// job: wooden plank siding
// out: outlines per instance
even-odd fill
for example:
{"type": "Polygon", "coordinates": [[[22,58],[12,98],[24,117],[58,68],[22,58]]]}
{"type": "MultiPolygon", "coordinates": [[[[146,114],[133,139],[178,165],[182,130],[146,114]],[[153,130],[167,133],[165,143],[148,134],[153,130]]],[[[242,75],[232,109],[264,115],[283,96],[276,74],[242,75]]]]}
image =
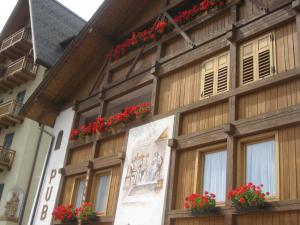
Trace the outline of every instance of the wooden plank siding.
{"type": "Polygon", "coordinates": [[[78,164],[85,161],[89,160],[91,157],[92,149],[92,145],[90,144],[89,144],[76,148],[70,150],[70,154],[68,160],[68,164],[71,165],[78,164]]]}
{"type": "Polygon", "coordinates": [[[205,108],[201,108],[198,110],[190,112],[186,114],[183,114],[182,119],[181,132],[179,134],[184,135],[211,128],[222,126],[223,124],[228,122],[228,102],[221,102],[223,103],[218,103],[207,107],[205,108]]]}
{"type": "MultiPolygon", "coordinates": [[[[231,23],[231,19],[229,11],[219,16],[215,17],[208,21],[187,31],[187,35],[196,43],[200,43],[210,38],[210,36],[214,34],[215,33],[227,30],[230,27],[231,23]]],[[[181,51],[188,49],[189,47],[187,43],[182,36],[178,36],[163,44],[163,48],[162,57],[166,56],[173,55],[181,51]]]]}
{"type": "Polygon", "coordinates": [[[296,21],[289,23],[277,29],[275,29],[275,37],[276,53],[277,65],[276,72],[278,73],[283,72],[299,67],[299,59],[298,42],[296,26],[296,21]]]}
{"type": "Polygon", "coordinates": [[[300,211],[293,211],[289,212],[271,213],[267,213],[248,215],[241,215],[237,216],[236,223],[236,225],[284,225],[296,225],[300,224],[300,211]]]}
{"type": "Polygon", "coordinates": [[[300,103],[300,79],[289,81],[282,84],[271,87],[243,96],[239,97],[238,102],[238,119],[248,118],[259,115],[264,113],[273,112],[287,107],[296,105],[300,103]]]}
{"type": "Polygon", "coordinates": [[[278,134],[279,159],[280,177],[280,195],[281,199],[287,200],[300,199],[300,176],[299,178],[300,170],[300,125],[279,129],[278,134]]]}
{"type": "Polygon", "coordinates": [[[191,104],[201,99],[201,93],[200,89],[201,85],[201,63],[197,63],[187,67],[186,67],[173,73],[168,76],[161,79],[159,91],[158,112],[159,114],[168,112],[175,109],[191,104]]]}
{"type": "Polygon", "coordinates": [[[96,158],[101,157],[103,157],[115,155],[122,152],[123,145],[124,141],[124,138],[125,134],[118,134],[118,135],[105,139],[104,139],[100,142],[99,146],[96,150],[96,158]]]}
{"type": "Polygon", "coordinates": [[[238,17],[239,15],[239,20],[248,20],[256,16],[264,13],[263,8],[271,8],[283,2],[279,0],[265,0],[257,1],[245,0],[243,5],[242,3],[239,8],[239,12],[238,17]]]}
{"type": "Polygon", "coordinates": [[[133,70],[133,72],[139,71],[143,69],[148,68],[154,64],[156,57],[156,50],[155,48],[150,50],[149,51],[144,53],[137,62],[133,70]]]}
{"type": "Polygon", "coordinates": [[[179,219],[175,219],[174,221],[174,225],[223,225],[224,223],[224,217],[220,216],[214,216],[212,217],[205,217],[195,218],[179,219]]]}
{"type": "Polygon", "coordinates": [[[190,194],[195,192],[194,187],[195,183],[195,174],[196,158],[197,151],[193,150],[188,151],[180,152],[178,156],[177,174],[178,180],[177,178],[176,191],[176,195],[175,208],[178,209],[184,208],[184,202],[186,197],[190,194]]]}
{"type": "Polygon", "coordinates": [[[131,65],[133,61],[129,61],[113,70],[112,70],[109,78],[109,82],[114,82],[124,79],[129,71],[131,65]]]}

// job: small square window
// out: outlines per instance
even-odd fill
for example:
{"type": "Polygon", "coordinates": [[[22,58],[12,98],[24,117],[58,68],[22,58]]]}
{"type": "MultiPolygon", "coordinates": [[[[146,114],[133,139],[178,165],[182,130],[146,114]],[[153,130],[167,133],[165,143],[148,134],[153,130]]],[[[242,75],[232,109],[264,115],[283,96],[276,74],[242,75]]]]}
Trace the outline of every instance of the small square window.
{"type": "Polygon", "coordinates": [[[19,92],[16,97],[16,101],[20,103],[23,103],[25,98],[26,90],[19,92]]]}
{"type": "Polygon", "coordinates": [[[4,189],[4,184],[2,183],[0,183],[0,200],[1,200],[4,189]]]}
{"type": "Polygon", "coordinates": [[[11,148],[13,141],[14,133],[9,133],[8,135],[7,133],[4,139],[4,143],[3,145],[4,149],[11,149],[11,148]]]}

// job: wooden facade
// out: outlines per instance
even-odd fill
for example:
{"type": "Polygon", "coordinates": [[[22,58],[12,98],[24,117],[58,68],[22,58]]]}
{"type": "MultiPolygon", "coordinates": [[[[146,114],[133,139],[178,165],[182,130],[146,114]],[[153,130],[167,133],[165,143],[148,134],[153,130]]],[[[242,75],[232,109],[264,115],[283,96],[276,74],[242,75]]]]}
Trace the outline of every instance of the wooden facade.
{"type": "MultiPolygon", "coordinates": [[[[77,122],[82,113],[97,107],[96,115],[104,116],[110,103],[126,96],[134,96],[141,101],[148,101],[152,103],[152,114],[149,121],[172,115],[176,118],[172,151],[165,218],[165,225],[222,225],[279,224],[294,225],[299,224],[300,200],[300,72],[299,44],[300,26],[299,1],[281,1],[273,0],[255,1],[245,0],[241,1],[228,1],[225,7],[218,11],[213,11],[181,27],[180,32],[174,31],[166,35],[160,40],[133,51],[116,61],[102,63],[100,73],[95,73],[97,87],[91,88],[89,97],[84,96],[73,106],[77,111],[77,122]],[[245,182],[243,149],[245,144],[271,138],[276,142],[278,194],[275,199],[271,199],[268,209],[250,212],[237,212],[231,208],[228,200],[222,203],[220,214],[194,217],[184,209],[184,198],[192,192],[201,191],[201,164],[200,155],[204,152],[226,149],[227,153],[226,190],[229,191],[245,182]],[[151,86],[151,93],[140,95],[138,90],[151,86]],[[192,48],[189,44],[183,33],[195,44],[192,48]]],[[[63,170],[64,178],[59,202],[68,204],[73,202],[76,183],[76,177],[81,176],[85,180],[86,190],[82,200],[94,201],[97,174],[110,173],[109,193],[105,212],[101,216],[99,224],[113,224],[117,199],[126,148],[128,129],[123,128],[113,135],[96,136],[69,144],[67,159],[63,170]]],[[[145,12],[140,20],[146,22],[156,16],[157,12],[176,8],[181,1],[158,1],[145,12]]],[[[139,25],[135,24],[128,29],[128,33],[139,25]]],[[[128,97],[128,106],[132,100],[128,97]]]]}

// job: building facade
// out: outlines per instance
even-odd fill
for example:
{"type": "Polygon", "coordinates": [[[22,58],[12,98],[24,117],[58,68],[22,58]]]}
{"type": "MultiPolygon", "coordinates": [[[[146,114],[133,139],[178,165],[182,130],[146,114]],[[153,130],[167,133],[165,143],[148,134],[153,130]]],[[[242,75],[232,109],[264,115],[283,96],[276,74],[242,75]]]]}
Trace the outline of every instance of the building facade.
{"type": "Polygon", "coordinates": [[[49,68],[53,65],[64,49],[58,44],[78,32],[84,24],[84,21],[56,2],[50,1],[34,1],[20,0],[17,4],[1,33],[0,40],[0,61],[1,65],[0,80],[1,91],[0,96],[0,125],[1,129],[0,140],[0,225],[17,224],[27,224],[37,188],[50,143],[53,138],[46,133],[52,130],[50,127],[45,127],[34,121],[23,117],[19,113],[23,105],[45,77],[49,68]],[[60,27],[54,24],[49,25],[49,21],[54,23],[55,19],[63,23],[60,27]],[[57,35],[56,39],[52,39],[48,34],[57,35]],[[44,16],[40,16],[42,12],[44,16]]]}
{"type": "MultiPolygon", "coordinates": [[[[161,220],[157,224],[175,225],[202,224],[216,225],[279,224],[294,225],[300,223],[299,179],[300,101],[299,57],[300,1],[225,1],[188,1],[165,0],[153,2],[129,0],[105,1],[71,46],[70,50],[56,65],[56,70],[49,71],[49,79],[42,84],[43,88],[35,92],[24,107],[23,113],[28,117],[55,128],[58,134],[63,130],[62,144],[58,151],[49,150],[53,157],[46,167],[46,178],[41,181],[42,187],[34,217],[35,224],[44,225],[58,222],[52,220],[51,211],[59,204],[69,204],[80,206],[80,202],[89,201],[93,203],[100,219],[89,224],[148,224],[145,218],[145,223],[130,223],[121,219],[118,215],[123,183],[132,178],[134,184],[142,180],[131,173],[127,174],[127,164],[131,133],[138,126],[174,116],[174,125],[168,143],[170,156],[166,196],[159,203],[164,206],[161,220]],[[268,207],[252,211],[239,211],[232,208],[225,194],[248,182],[264,184],[263,191],[271,193],[267,199],[268,207]],[[117,127],[104,131],[97,127],[97,133],[86,129],[98,117],[106,118],[123,111],[128,106],[134,106],[144,102],[151,102],[151,115],[143,121],[126,123],[125,127],[117,127]],[[204,193],[205,190],[217,194],[217,204],[220,208],[219,213],[196,216],[184,208],[186,196],[192,193],[204,193]],[[84,138],[70,141],[71,127],[83,133],[84,138]],[[70,123],[62,128],[63,120],[55,120],[65,116],[70,123]],[[56,153],[63,160],[54,164],[56,153]],[[43,100],[35,102],[38,97],[43,95],[43,100]],[[46,194],[53,191],[51,196],[46,194]]],[[[142,216],[131,211],[134,217],[142,216]]],[[[127,207],[131,207],[132,202],[127,202],[127,207]]],[[[135,193],[142,191],[136,188],[135,193]]]]}

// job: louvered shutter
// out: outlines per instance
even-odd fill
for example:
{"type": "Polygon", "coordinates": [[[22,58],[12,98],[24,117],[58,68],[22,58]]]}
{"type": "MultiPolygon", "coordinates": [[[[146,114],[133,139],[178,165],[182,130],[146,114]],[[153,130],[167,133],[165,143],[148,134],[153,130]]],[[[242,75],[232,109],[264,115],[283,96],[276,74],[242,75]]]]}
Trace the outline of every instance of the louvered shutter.
{"type": "Polygon", "coordinates": [[[271,75],[271,47],[272,45],[270,35],[267,35],[257,40],[258,59],[258,79],[261,79],[270,75],[271,75]]]}
{"type": "Polygon", "coordinates": [[[220,93],[228,90],[228,64],[229,66],[228,59],[228,54],[224,54],[226,55],[219,56],[217,59],[217,79],[217,93],[220,93]]]}
{"type": "Polygon", "coordinates": [[[203,97],[208,97],[212,95],[213,95],[214,91],[214,61],[213,59],[203,64],[203,97]]]}
{"type": "Polygon", "coordinates": [[[254,42],[250,42],[243,46],[242,47],[241,53],[242,61],[241,66],[242,64],[242,72],[241,70],[242,76],[242,84],[246,84],[250,82],[254,81],[254,50],[255,44],[254,42]]]}

